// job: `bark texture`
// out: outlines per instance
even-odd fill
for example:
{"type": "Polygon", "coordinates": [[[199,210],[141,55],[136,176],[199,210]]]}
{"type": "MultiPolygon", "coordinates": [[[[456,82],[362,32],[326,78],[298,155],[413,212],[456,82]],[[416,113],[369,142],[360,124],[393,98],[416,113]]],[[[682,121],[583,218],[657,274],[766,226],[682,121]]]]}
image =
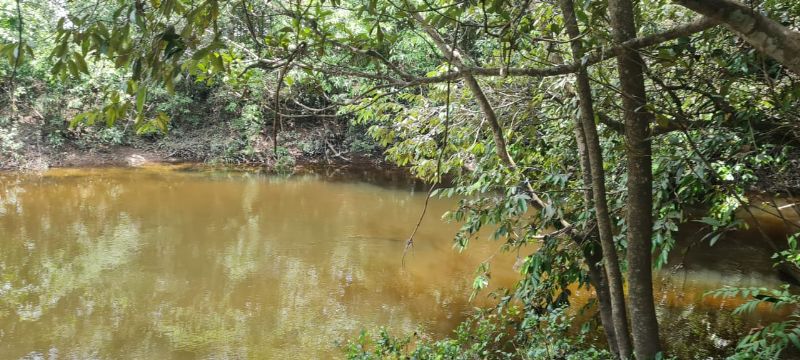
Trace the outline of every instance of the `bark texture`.
{"type": "MultiPolygon", "coordinates": [[[[598,302],[599,313],[610,351],[614,354],[615,358],[619,358],[619,352],[617,342],[612,305],[612,300],[599,238],[599,233],[596,228],[586,235],[586,241],[581,241],[579,237],[573,237],[573,239],[581,249],[588,268],[588,274],[592,285],[595,289],[598,302]]],[[[593,200],[592,183],[589,160],[586,150],[585,139],[580,119],[576,119],[575,130],[575,135],[578,146],[584,189],[583,194],[586,211],[592,206],[593,200]]]]}
{"type": "MultiPolygon", "coordinates": [[[[599,233],[596,228],[585,236],[586,241],[581,241],[579,236],[572,238],[582,250],[584,258],[588,268],[588,274],[591,282],[595,289],[598,300],[599,313],[609,348],[616,358],[620,357],[616,337],[610,290],[604,265],[604,260],[599,239],[599,233]]],[[[592,179],[584,132],[580,118],[576,118],[574,131],[579,154],[582,179],[584,188],[583,193],[585,210],[588,211],[593,205],[592,179]]]]}
{"type": "Polygon", "coordinates": [[[279,71],[277,78],[276,88],[273,101],[274,101],[274,117],[272,125],[272,133],[273,153],[277,160],[278,152],[278,133],[279,127],[282,127],[282,117],[280,105],[280,94],[285,76],[288,70],[288,62],[286,66],[282,67],[279,71]]]}
{"type": "Polygon", "coordinates": [[[598,309],[602,326],[604,330],[609,347],[615,358],[619,358],[618,342],[614,325],[610,288],[607,279],[604,265],[604,261],[598,239],[599,237],[595,230],[592,234],[588,235],[591,240],[585,244],[579,244],[582,248],[584,259],[589,269],[588,274],[591,282],[595,289],[598,302],[598,309]]]}
{"type": "MultiPolygon", "coordinates": [[[[660,345],[657,320],[655,312],[652,285],[652,208],[653,204],[651,146],[649,127],[653,117],[646,109],[646,93],[644,81],[644,66],[642,58],[635,50],[627,48],[617,57],[617,61],[622,95],[627,159],[628,163],[626,219],[627,223],[629,304],[634,352],[638,360],[652,360],[660,351],[660,345]]],[[[622,43],[636,37],[632,0],[609,0],[609,9],[612,31],[615,42],[622,43]]]]}
{"type": "MultiPolygon", "coordinates": [[[[457,69],[461,71],[461,75],[491,127],[496,148],[496,152],[502,163],[510,169],[516,168],[516,164],[507,152],[503,131],[494,110],[474,76],[468,71],[463,71],[468,68],[463,57],[457,49],[452,49],[436,30],[426,22],[421,15],[415,12],[412,16],[432,39],[435,46],[446,56],[450,55],[451,60],[457,69]]],[[[598,300],[600,306],[601,320],[611,343],[616,344],[615,332],[613,326],[610,293],[603,266],[603,255],[591,244],[584,244],[583,237],[572,234],[572,240],[582,247],[585,260],[589,269],[590,279],[597,292],[598,300]]],[[[525,184],[526,190],[532,198],[532,204],[539,211],[547,205],[533,190],[529,184],[525,184]]],[[[558,222],[562,229],[570,229],[572,225],[560,218],[558,222]]],[[[616,351],[616,345],[612,345],[611,350],[616,351]]],[[[579,144],[583,145],[586,141],[580,140],[579,144]]],[[[582,163],[583,167],[588,167],[588,163],[582,163]]],[[[585,172],[586,176],[590,176],[589,172],[585,172]]],[[[583,180],[591,182],[589,178],[583,180]]],[[[587,199],[592,198],[589,193],[587,199]]]]}
{"type": "MultiPolygon", "coordinates": [[[[618,357],[627,358],[631,356],[632,348],[629,336],[627,315],[623,285],[623,280],[613,236],[612,225],[607,203],[607,193],[605,185],[605,175],[603,165],[603,158],[596,126],[594,120],[593,102],[589,78],[586,67],[580,67],[576,74],[577,93],[579,102],[579,115],[576,126],[584,143],[582,155],[585,159],[584,172],[590,175],[584,179],[586,186],[592,189],[589,203],[594,205],[599,239],[602,247],[602,254],[609,295],[612,324],[611,333],[606,329],[610,347],[618,357]]],[[[571,51],[574,59],[581,59],[585,55],[580,39],[580,32],[575,14],[573,0],[561,0],[561,7],[563,14],[567,33],[570,38],[571,51]]]]}
{"type": "Polygon", "coordinates": [[[755,11],[749,7],[736,1],[728,0],[675,0],[675,2],[724,25],[736,33],[745,41],[762,53],[775,59],[796,74],[800,75],[800,32],[795,31],[755,11]]]}

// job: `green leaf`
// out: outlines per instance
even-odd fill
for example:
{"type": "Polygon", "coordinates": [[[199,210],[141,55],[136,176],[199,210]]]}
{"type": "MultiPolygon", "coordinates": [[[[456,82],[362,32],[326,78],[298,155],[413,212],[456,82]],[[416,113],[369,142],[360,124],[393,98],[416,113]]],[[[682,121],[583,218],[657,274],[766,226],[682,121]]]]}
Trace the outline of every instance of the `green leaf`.
{"type": "Polygon", "coordinates": [[[225,71],[225,67],[222,56],[220,53],[216,53],[211,57],[212,59],[212,65],[216,72],[223,72],[225,71]]]}
{"type": "Polygon", "coordinates": [[[89,75],[88,65],[87,64],[84,58],[80,53],[76,52],[75,51],[72,55],[73,60],[77,67],[79,71],[84,73],[85,74],[89,75]]]}
{"type": "Polygon", "coordinates": [[[51,69],[51,72],[50,72],[52,76],[55,76],[61,73],[64,69],[64,63],[60,60],[56,62],[51,69]]]}
{"type": "Polygon", "coordinates": [[[71,128],[75,128],[78,124],[87,120],[92,113],[93,112],[85,112],[77,115],[70,121],[69,126],[71,128]]]}
{"type": "Polygon", "coordinates": [[[74,61],[70,60],[67,60],[67,67],[70,73],[70,75],[76,78],[80,76],[80,72],[77,65],[74,61]]]}
{"type": "Polygon", "coordinates": [[[377,24],[376,25],[376,31],[377,39],[378,43],[383,43],[384,38],[384,34],[382,29],[379,23],[377,24]]]}
{"type": "Polygon", "coordinates": [[[165,113],[163,112],[159,112],[156,118],[156,126],[165,134],[168,130],[167,126],[168,126],[170,120],[169,116],[165,113]]]}
{"type": "Polygon", "coordinates": [[[137,113],[141,114],[143,111],[143,107],[146,99],[147,91],[146,86],[142,86],[140,85],[137,92],[136,97],[136,109],[137,113]]]}

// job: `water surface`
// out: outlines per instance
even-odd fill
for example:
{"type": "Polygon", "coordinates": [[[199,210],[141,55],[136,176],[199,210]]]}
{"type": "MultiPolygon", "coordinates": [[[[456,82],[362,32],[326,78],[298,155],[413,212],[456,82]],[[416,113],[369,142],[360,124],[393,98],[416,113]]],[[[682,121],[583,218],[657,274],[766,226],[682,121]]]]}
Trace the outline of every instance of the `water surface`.
{"type": "MultiPolygon", "coordinates": [[[[374,330],[383,324],[397,333],[422,332],[436,336],[447,334],[476,303],[469,304],[470,281],[478,263],[493,255],[496,246],[485,242],[462,254],[452,250],[452,236],[458,225],[445,223],[437,217],[453,205],[451,201],[434,199],[416,237],[415,246],[401,267],[403,248],[424,204],[424,192],[348,180],[331,181],[316,175],[281,177],[245,172],[190,171],[157,167],[146,169],[56,169],[40,175],[0,175],[0,353],[4,359],[55,355],[59,358],[319,358],[341,354],[335,343],[355,335],[362,329],[374,330]]],[[[495,279],[510,285],[514,272],[508,269],[494,274],[495,279]]]]}
{"type": "MultiPolygon", "coordinates": [[[[373,331],[384,325],[395,334],[423,333],[435,337],[447,336],[473,307],[491,303],[483,295],[468,303],[474,272],[480,262],[493,259],[492,284],[509,286],[518,278],[513,268],[516,254],[498,254],[499,243],[479,239],[463,254],[452,249],[452,238],[459,225],[442,222],[438,216],[455,206],[454,200],[433,199],[404,266],[400,265],[405,242],[416,223],[426,194],[397,173],[326,170],[321,174],[284,177],[247,172],[159,166],[147,168],[57,169],[40,174],[0,174],[0,359],[39,358],[68,359],[271,358],[328,358],[342,356],[336,343],[353,337],[362,329],[373,331]]],[[[684,226],[679,234],[681,246],[654,286],[662,325],[679,330],[698,323],[711,325],[700,333],[711,341],[726,335],[729,347],[735,336],[713,328],[717,312],[726,312],[742,301],[704,298],[705,291],[725,286],[773,286],[779,284],[767,252],[749,232],[728,237],[712,248],[701,244],[682,250],[702,236],[696,226],[684,226]]],[[[745,323],[722,323],[739,334],[761,318],[757,314],[745,323]]],[[[579,289],[576,302],[584,302],[590,293],[579,289]]]]}

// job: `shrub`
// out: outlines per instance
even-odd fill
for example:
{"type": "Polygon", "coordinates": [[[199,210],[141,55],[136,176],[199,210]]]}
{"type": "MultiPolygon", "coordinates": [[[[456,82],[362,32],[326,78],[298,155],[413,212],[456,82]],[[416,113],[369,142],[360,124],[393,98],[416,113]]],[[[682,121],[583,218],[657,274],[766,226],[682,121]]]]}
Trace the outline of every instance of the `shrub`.
{"type": "Polygon", "coordinates": [[[588,339],[591,327],[585,326],[578,330],[573,330],[571,325],[574,319],[565,308],[559,308],[540,314],[533,313],[519,314],[517,309],[513,307],[501,313],[495,310],[478,312],[461,324],[450,338],[434,341],[423,338],[416,334],[404,337],[394,337],[384,329],[380,330],[377,335],[371,336],[364,330],[356,340],[347,343],[344,348],[347,358],[355,360],[382,359],[534,359],[540,360],[559,359],[577,360],[610,359],[612,355],[605,350],[594,347],[588,339]]]}
{"type": "MultiPolygon", "coordinates": [[[[794,308],[793,313],[784,321],[775,322],[754,330],[739,341],[736,348],[736,352],[730,359],[779,359],[785,351],[792,347],[800,351],[800,307],[800,295],[793,293],[789,284],[785,284],[776,289],[760,288],[741,288],[729,287],[709,292],[708,295],[728,298],[741,296],[750,300],[735,309],[734,314],[752,313],[759,305],[767,305],[776,310],[780,308],[794,308]]],[[[800,250],[797,243],[798,233],[788,238],[788,249],[775,254],[774,259],[779,262],[785,262],[795,266],[800,266],[800,250]]]]}

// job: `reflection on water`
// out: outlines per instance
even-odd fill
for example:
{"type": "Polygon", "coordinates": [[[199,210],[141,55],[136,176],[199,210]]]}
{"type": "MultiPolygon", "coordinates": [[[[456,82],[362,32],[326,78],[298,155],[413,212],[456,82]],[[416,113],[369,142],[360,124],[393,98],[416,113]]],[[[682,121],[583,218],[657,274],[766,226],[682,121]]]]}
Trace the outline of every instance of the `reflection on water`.
{"type": "MultiPolygon", "coordinates": [[[[484,243],[462,254],[452,251],[451,239],[457,225],[444,223],[436,217],[454,204],[446,200],[432,200],[428,217],[417,234],[416,244],[403,269],[400,263],[404,243],[417,219],[425,194],[350,181],[327,181],[312,175],[287,179],[243,172],[176,171],[165,168],[146,169],[52,170],[40,176],[0,174],[0,350],[2,359],[56,355],[60,358],[304,358],[338,354],[335,342],[384,324],[395,331],[408,333],[420,329],[435,335],[447,334],[475,304],[467,304],[471,277],[478,263],[492,255],[497,244],[484,243]]],[[[505,265],[506,271],[495,271],[493,278],[507,285],[513,281],[513,271],[505,265]]]]}
{"type": "MultiPolygon", "coordinates": [[[[488,303],[484,296],[469,304],[470,281],[478,263],[496,255],[498,244],[477,240],[466,253],[453,252],[451,240],[458,224],[446,224],[436,217],[455,205],[451,200],[434,199],[404,267],[400,264],[404,244],[422,208],[425,192],[395,173],[372,179],[396,186],[389,188],[365,183],[339,172],[283,178],[248,172],[185,169],[178,166],[137,169],[59,169],[39,175],[0,174],[0,358],[21,358],[319,358],[339,355],[336,342],[386,324],[395,334],[422,331],[437,336],[447,335],[472,307],[488,303]]],[[[666,324],[678,324],[701,306],[707,314],[734,307],[739,301],[708,299],[702,293],[725,284],[741,286],[769,286],[778,282],[769,265],[769,252],[758,246],[746,234],[711,247],[701,245],[678,251],[670,263],[684,266],[666,269],[656,286],[659,311],[666,324]]],[[[515,253],[494,256],[493,284],[508,286],[517,278],[512,268],[515,253]]],[[[685,247],[699,232],[685,225],[680,236],[685,247]]],[[[577,296],[590,295],[582,289],[577,296]]]]}

